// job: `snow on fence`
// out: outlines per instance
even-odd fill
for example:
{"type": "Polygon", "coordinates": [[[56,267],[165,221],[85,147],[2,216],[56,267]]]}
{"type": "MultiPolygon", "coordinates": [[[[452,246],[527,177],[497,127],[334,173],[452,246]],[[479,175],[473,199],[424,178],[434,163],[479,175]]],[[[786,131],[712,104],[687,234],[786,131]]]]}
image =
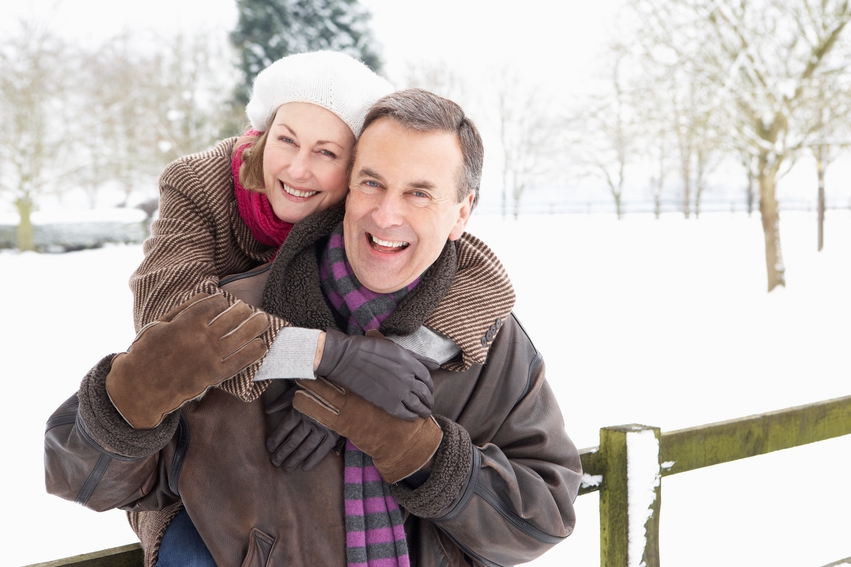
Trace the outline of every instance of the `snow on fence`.
{"type": "MultiPolygon", "coordinates": [[[[747,417],[663,433],[656,426],[630,425],[602,428],[600,434],[600,446],[581,450],[584,473],[579,495],[600,491],[600,519],[601,567],[659,567],[659,525],[662,477],[851,434],[851,396],[747,417]]],[[[143,567],[143,557],[139,543],[50,562],[35,564],[28,567],[143,567]]],[[[850,558],[830,564],[845,564],[850,558]]]]}

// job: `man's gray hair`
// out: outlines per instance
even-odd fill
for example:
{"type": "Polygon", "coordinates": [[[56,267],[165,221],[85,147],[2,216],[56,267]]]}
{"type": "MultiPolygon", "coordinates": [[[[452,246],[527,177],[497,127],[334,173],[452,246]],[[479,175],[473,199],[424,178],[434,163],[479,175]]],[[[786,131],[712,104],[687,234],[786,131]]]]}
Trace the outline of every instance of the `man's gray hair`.
{"type": "Polygon", "coordinates": [[[379,99],[369,110],[364,120],[361,135],[373,122],[385,117],[390,118],[408,129],[424,132],[444,132],[455,134],[458,138],[464,162],[463,171],[459,172],[458,193],[458,202],[462,201],[469,194],[474,194],[473,207],[477,204],[482,173],[484,151],[482,139],[474,123],[465,114],[462,108],[454,102],[423,89],[413,88],[394,92],[379,99]]]}

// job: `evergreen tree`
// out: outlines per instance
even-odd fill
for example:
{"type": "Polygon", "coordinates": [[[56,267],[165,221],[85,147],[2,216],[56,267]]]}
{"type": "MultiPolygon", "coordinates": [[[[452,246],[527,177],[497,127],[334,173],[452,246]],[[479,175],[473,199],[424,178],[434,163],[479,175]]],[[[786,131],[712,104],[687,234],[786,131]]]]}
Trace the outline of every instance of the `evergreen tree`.
{"type": "Polygon", "coordinates": [[[264,68],[281,57],[297,53],[325,49],[344,52],[362,61],[376,71],[380,71],[381,61],[375,49],[375,41],[368,24],[371,14],[355,0],[237,0],[239,19],[235,30],[231,32],[230,38],[239,56],[239,66],[244,76],[242,84],[237,87],[235,105],[244,106],[248,101],[254,77],[264,68]]]}

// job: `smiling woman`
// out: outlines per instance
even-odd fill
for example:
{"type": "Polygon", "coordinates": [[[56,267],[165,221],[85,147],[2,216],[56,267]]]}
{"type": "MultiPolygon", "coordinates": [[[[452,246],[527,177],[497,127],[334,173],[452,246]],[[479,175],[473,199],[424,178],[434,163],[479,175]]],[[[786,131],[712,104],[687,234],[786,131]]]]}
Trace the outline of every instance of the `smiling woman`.
{"type": "Polygon", "coordinates": [[[324,209],[343,199],[348,185],[347,171],[353,150],[355,140],[353,132],[332,112],[322,107],[310,103],[292,102],[279,107],[270,128],[263,154],[263,163],[265,192],[277,217],[288,222],[295,222],[311,213],[324,209]]]}

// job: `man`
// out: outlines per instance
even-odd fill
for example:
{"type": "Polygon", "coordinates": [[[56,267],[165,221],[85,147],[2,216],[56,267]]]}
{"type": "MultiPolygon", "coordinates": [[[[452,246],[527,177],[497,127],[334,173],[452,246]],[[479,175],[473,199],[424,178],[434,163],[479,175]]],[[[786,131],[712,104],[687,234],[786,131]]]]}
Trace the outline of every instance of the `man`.
{"type": "MultiPolygon", "coordinates": [[[[126,376],[146,373],[150,357],[194,329],[192,345],[177,345],[161,372],[180,364],[180,383],[192,383],[194,359],[215,361],[197,370],[203,375],[231,376],[264,354],[256,338],[265,329],[240,301],[231,307],[218,296],[200,297],[165,317],[158,334],[139,337],[127,354],[104,358],[87,376],[78,395],[56,411],[46,434],[47,490],[95,509],[160,510],[181,501],[218,565],[509,565],[530,561],[572,533],[581,469],[578,453],[565,432],[561,413],[545,377],[543,359],[511,312],[515,296],[504,270],[489,248],[464,231],[477,199],[483,152],[479,134],[457,105],[425,91],[408,89],[387,96],[371,109],[357,146],[346,210],[327,210],[296,225],[268,272],[261,307],[294,325],[278,334],[258,378],[302,378],[294,388],[289,380],[271,380],[261,399],[246,403],[216,387],[194,400],[206,385],[186,386],[163,405],[173,409],[152,429],[135,429],[107,414],[128,411],[119,394],[134,383],[126,376]],[[347,439],[341,456],[328,454],[310,466],[281,471],[267,456],[289,442],[294,427],[287,416],[304,414],[308,433],[347,439]],[[284,356],[276,346],[287,333],[300,333],[307,349],[284,356]],[[382,379],[396,367],[408,382],[395,403],[385,395],[395,387],[382,379]],[[283,397],[302,413],[279,403],[266,423],[265,406],[283,397]],[[402,355],[376,332],[412,350],[416,355],[402,355]],[[375,376],[374,388],[362,387],[375,376]]],[[[154,564],[159,533],[139,533],[148,550],[146,562],[154,564]]]]}

